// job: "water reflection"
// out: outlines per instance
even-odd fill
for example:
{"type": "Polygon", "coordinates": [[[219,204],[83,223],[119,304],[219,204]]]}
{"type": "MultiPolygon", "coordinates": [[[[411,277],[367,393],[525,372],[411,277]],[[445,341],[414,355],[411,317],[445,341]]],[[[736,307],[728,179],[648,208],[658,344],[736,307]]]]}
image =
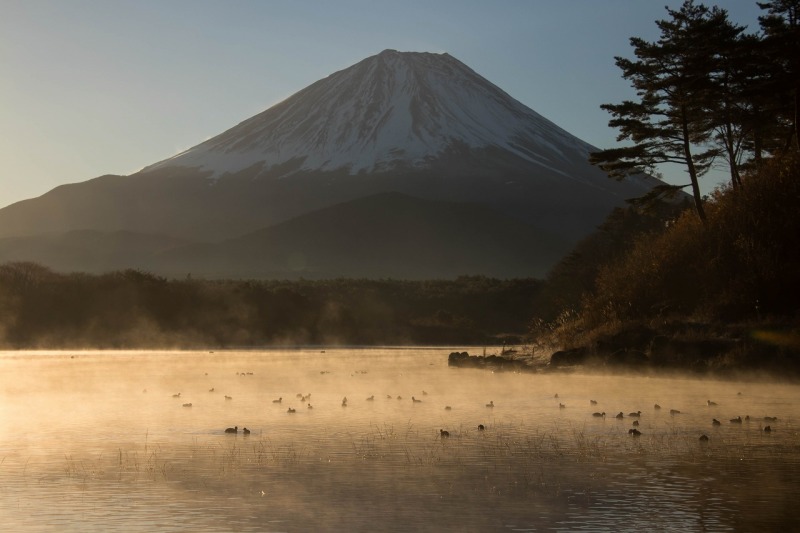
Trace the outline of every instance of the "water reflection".
{"type": "Polygon", "coordinates": [[[139,352],[3,354],[0,358],[0,413],[4,422],[0,440],[0,520],[12,530],[45,531],[200,531],[405,530],[660,530],[664,531],[798,529],[792,496],[800,489],[797,386],[630,377],[501,374],[446,367],[447,349],[385,350],[168,353],[139,352]],[[771,434],[763,432],[764,416],[776,417],[771,434]],[[635,419],[642,436],[628,435],[635,419]],[[613,414],[604,418],[591,416],[596,410],[613,414]],[[226,435],[225,428],[236,426],[240,432],[226,435]],[[742,415],[742,425],[727,422],[742,415]]]}

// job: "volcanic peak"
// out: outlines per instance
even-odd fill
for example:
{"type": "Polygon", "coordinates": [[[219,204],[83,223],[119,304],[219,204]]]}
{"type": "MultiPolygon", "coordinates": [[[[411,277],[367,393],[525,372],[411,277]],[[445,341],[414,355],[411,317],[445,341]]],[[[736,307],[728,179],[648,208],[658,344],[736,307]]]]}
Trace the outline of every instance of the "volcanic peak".
{"type": "Polygon", "coordinates": [[[265,171],[285,165],[295,171],[346,171],[351,174],[424,167],[452,148],[477,148],[498,147],[539,165],[566,175],[559,168],[586,158],[591,146],[569,134],[519,102],[449,54],[385,51],[318,81],[276,105],[205,142],[144,170],[176,166],[198,168],[218,177],[258,165],[265,171]]]}

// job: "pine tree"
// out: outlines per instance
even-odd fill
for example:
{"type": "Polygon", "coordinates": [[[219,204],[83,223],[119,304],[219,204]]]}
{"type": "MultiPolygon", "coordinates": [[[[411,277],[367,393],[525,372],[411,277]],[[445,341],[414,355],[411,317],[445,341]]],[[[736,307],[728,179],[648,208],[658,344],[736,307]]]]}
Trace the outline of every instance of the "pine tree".
{"type": "Polygon", "coordinates": [[[767,57],[771,59],[771,64],[774,68],[774,94],[779,98],[777,113],[787,124],[788,133],[784,148],[788,148],[793,143],[796,149],[800,149],[800,0],[772,0],[768,2],[757,2],[758,6],[768,13],[759,19],[768,51],[767,57]]]}
{"type": "Polygon", "coordinates": [[[756,54],[760,43],[756,36],[743,34],[745,28],[729,22],[727,12],[714,7],[710,13],[706,45],[710,82],[707,93],[701,96],[708,126],[713,130],[712,139],[719,149],[719,156],[727,162],[733,189],[741,186],[740,167],[745,155],[754,152],[753,138],[761,133],[755,131],[757,102],[752,100],[759,94],[751,90],[760,73],[758,67],[761,57],[756,54]]]}
{"type": "Polygon", "coordinates": [[[724,11],[686,0],[678,11],[666,8],[671,19],[656,21],[662,35],[657,42],[651,43],[636,37],[630,39],[637,60],[615,57],[618,67],[636,90],[638,101],[628,100],[618,104],[605,104],[601,106],[614,116],[608,125],[620,129],[619,141],[630,140],[634,145],[591,153],[590,162],[597,165],[617,179],[643,171],[652,171],[660,163],[677,163],[685,166],[691,183],[684,186],[666,186],[667,191],[691,186],[696,211],[701,221],[706,219],[698,180],[710,167],[714,159],[721,151],[718,147],[710,146],[714,125],[708,112],[708,97],[714,90],[713,70],[718,63],[714,37],[723,34],[723,29],[741,30],[731,26],[724,11]]]}

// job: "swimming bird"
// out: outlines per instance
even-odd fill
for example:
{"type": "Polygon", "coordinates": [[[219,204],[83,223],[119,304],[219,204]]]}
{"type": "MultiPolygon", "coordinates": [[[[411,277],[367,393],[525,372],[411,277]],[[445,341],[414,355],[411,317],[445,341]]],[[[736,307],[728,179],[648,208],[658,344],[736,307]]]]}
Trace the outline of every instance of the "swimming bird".
{"type": "Polygon", "coordinates": [[[452,410],[452,407],[448,405],[449,406],[445,406],[445,410],[452,410]]]}
{"type": "Polygon", "coordinates": [[[232,400],[232,397],[227,395],[224,396],[225,400],[232,400]]]}
{"type": "Polygon", "coordinates": [[[763,417],[763,420],[767,422],[775,422],[778,420],[777,417],[770,416],[767,416],[763,417]]]}
{"type": "Polygon", "coordinates": [[[486,403],[486,407],[493,408],[494,406],[493,400],[491,401],[487,404],[486,403]]]}
{"type": "Polygon", "coordinates": [[[428,395],[428,394],[424,389],[422,392],[423,395],[428,395]]]}
{"type": "Polygon", "coordinates": [[[731,423],[736,423],[740,424],[742,423],[742,419],[741,416],[738,416],[738,417],[731,419],[730,420],[731,423]]]}
{"type": "Polygon", "coordinates": [[[251,432],[247,427],[243,428],[243,434],[245,435],[249,435],[251,432]]]}
{"type": "Polygon", "coordinates": [[[638,412],[633,412],[629,413],[628,417],[640,417],[641,413],[641,411],[636,411],[638,412]]]}
{"type": "Polygon", "coordinates": [[[772,431],[771,428],[772,427],[768,425],[764,427],[764,432],[769,433],[772,431]]]}
{"type": "Polygon", "coordinates": [[[398,400],[402,400],[402,396],[400,395],[398,395],[396,399],[398,400]]]}
{"type": "Polygon", "coordinates": [[[374,395],[371,396],[365,399],[368,401],[374,401],[374,395]]]}
{"type": "Polygon", "coordinates": [[[554,396],[554,398],[557,398],[555,399],[559,398],[559,396],[557,392],[554,396]]]}
{"type": "Polygon", "coordinates": [[[598,402],[595,400],[590,400],[590,404],[593,405],[597,405],[598,402]]]}
{"type": "Polygon", "coordinates": [[[282,403],[282,397],[280,397],[277,399],[272,401],[272,403],[282,403]]]}
{"type": "Polygon", "coordinates": [[[606,413],[604,412],[596,412],[591,415],[594,417],[603,417],[603,419],[606,415],[606,413]]]}
{"type": "Polygon", "coordinates": [[[640,424],[638,420],[634,420],[632,424],[633,426],[638,427],[640,424]]]}
{"type": "Polygon", "coordinates": [[[448,438],[450,437],[450,433],[448,431],[441,429],[440,430],[440,434],[441,438],[448,438]]]}
{"type": "Polygon", "coordinates": [[[347,405],[347,399],[345,396],[342,401],[342,407],[346,407],[347,405]]]}
{"type": "Polygon", "coordinates": [[[715,406],[719,405],[717,403],[710,400],[707,400],[707,405],[710,406],[715,406]]]}
{"type": "Polygon", "coordinates": [[[673,416],[677,414],[681,414],[681,411],[674,409],[670,409],[670,415],[674,415],[673,416]]]}
{"type": "Polygon", "coordinates": [[[635,436],[637,437],[641,435],[642,434],[638,429],[634,428],[630,429],[629,429],[628,433],[633,436],[635,436]]]}
{"type": "Polygon", "coordinates": [[[479,424],[478,426],[478,430],[480,431],[484,431],[485,430],[485,426],[483,424],[479,424]]]}
{"type": "Polygon", "coordinates": [[[562,409],[566,408],[566,405],[562,403],[559,403],[559,408],[562,409]]]}
{"type": "Polygon", "coordinates": [[[313,409],[313,407],[309,402],[307,405],[308,410],[309,409],[313,409]]]}
{"type": "Polygon", "coordinates": [[[412,402],[415,403],[422,403],[422,400],[420,400],[416,399],[413,395],[412,397],[412,402]]]}
{"type": "Polygon", "coordinates": [[[623,412],[620,412],[614,417],[618,419],[623,419],[624,417],[624,416],[623,412]]]}
{"type": "Polygon", "coordinates": [[[181,406],[186,407],[190,407],[188,408],[192,407],[192,403],[185,403],[181,406]]]}
{"type": "Polygon", "coordinates": [[[712,419],[712,425],[715,426],[720,426],[721,424],[721,422],[720,421],[716,419],[712,419]]]}
{"type": "Polygon", "coordinates": [[[225,429],[225,433],[238,433],[238,426],[233,427],[235,428],[230,428],[230,427],[225,429]]]}
{"type": "Polygon", "coordinates": [[[175,398],[180,398],[181,394],[182,393],[176,393],[178,394],[173,394],[172,397],[175,398]]]}
{"type": "Polygon", "coordinates": [[[289,407],[287,411],[287,413],[294,413],[297,411],[293,408],[289,407]]]}
{"type": "Polygon", "coordinates": [[[658,403],[654,404],[654,409],[659,410],[661,409],[661,407],[658,403]]]}
{"type": "Polygon", "coordinates": [[[214,392],[215,390],[215,388],[211,387],[213,388],[209,389],[209,392],[214,392]]]}
{"type": "Polygon", "coordinates": [[[699,437],[699,441],[703,442],[707,442],[709,441],[709,437],[706,435],[704,434],[699,437]]]}
{"type": "Polygon", "coordinates": [[[387,399],[392,399],[392,396],[388,394],[386,395],[387,399]]]}

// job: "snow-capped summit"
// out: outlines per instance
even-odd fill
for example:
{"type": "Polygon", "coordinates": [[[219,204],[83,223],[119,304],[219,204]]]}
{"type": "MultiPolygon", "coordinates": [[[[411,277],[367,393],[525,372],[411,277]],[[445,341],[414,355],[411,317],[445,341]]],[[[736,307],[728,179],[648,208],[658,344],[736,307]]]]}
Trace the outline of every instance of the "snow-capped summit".
{"type": "Polygon", "coordinates": [[[320,80],[278,104],[211,139],[171,158],[148,167],[145,171],[177,166],[209,171],[216,177],[261,164],[263,172],[286,165],[294,171],[345,171],[351,174],[380,172],[400,168],[421,169],[453,147],[480,148],[499,147],[534,163],[556,171],[578,159],[585,160],[592,147],[561,129],[518,101],[450,55],[387,50],[320,80]]]}

